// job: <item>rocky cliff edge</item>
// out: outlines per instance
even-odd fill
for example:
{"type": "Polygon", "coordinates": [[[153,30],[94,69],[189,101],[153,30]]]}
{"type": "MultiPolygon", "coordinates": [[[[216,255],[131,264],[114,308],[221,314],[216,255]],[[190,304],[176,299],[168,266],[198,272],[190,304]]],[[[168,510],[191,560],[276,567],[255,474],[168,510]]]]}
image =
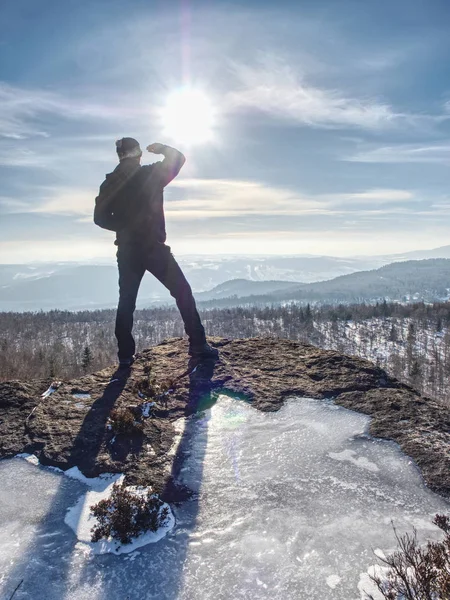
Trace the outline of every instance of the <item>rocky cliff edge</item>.
{"type": "Polygon", "coordinates": [[[214,338],[210,342],[220,350],[220,361],[197,363],[188,357],[186,340],[172,339],[140,353],[131,369],[118,371],[111,367],[75,380],[55,383],[41,380],[26,382],[13,381],[0,384],[0,457],[10,457],[18,453],[35,453],[43,464],[67,469],[76,465],[87,476],[92,477],[104,472],[124,472],[129,483],[152,486],[169,501],[180,500],[190,492],[174,485],[182,461],[183,441],[178,419],[212,405],[220,392],[230,394],[262,411],[275,411],[281,408],[286,399],[299,396],[320,399],[332,399],[336,404],[372,416],[369,434],[394,441],[416,462],[428,487],[446,497],[450,497],[450,410],[391,378],[382,370],[367,361],[287,340],[258,338],[233,340],[214,338]]]}

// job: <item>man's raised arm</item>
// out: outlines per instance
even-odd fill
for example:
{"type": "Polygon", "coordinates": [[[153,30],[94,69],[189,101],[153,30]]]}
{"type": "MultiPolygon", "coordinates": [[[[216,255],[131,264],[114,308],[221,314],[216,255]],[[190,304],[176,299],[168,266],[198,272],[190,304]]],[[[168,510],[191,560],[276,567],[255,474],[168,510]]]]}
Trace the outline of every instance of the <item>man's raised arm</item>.
{"type": "Polygon", "coordinates": [[[155,143],[147,146],[148,151],[155,154],[161,154],[164,156],[164,160],[155,164],[155,168],[157,169],[162,185],[165,186],[176,177],[184,164],[186,160],[185,156],[179,151],[169,146],[159,143],[155,143]]]}

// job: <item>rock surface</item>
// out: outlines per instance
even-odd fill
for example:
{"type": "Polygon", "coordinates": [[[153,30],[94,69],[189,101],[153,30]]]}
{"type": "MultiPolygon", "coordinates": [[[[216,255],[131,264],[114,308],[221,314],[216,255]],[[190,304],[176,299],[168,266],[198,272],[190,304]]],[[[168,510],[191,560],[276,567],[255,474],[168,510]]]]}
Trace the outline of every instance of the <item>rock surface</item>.
{"type": "Polygon", "coordinates": [[[372,416],[370,432],[373,436],[394,440],[417,464],[430,488],[446,497],[450,497],[450,410],[432,400],[424,398],[411,388],[387,376],[385,372],[367,361],[316,348],[310,345],[286,340],[260,338],[231,340],[214,338],[211,343],[220,349],[220,360],[216,363],[206,362],[198,364],[188,358],[186,340],[170,340],[140,353],[131,369],[118,372],[112,367],[76,380],[64,382],[46,398],[40,397],[52,382],[40,380],[27,383],[11,382],[0,384],[0,456],[9,457],[21,452],[35,453],[42,463],[66,469],[77,465],[86,476],[95,476],[103,472],[125,472],[129,483],[151,485],[169,501],[181,500],[188,492],[175,486],[174,481],[183,459],[183,437],[175,421],[211,405],[220,392],[230,393],[263,411],[277,411],[288,397],[331,398],[340,405],[372,416]],[[149,418],[142,417],[142,407],[153,401],[149,418]],[[129,420],[121,421],[124,414],[129,420]]]}

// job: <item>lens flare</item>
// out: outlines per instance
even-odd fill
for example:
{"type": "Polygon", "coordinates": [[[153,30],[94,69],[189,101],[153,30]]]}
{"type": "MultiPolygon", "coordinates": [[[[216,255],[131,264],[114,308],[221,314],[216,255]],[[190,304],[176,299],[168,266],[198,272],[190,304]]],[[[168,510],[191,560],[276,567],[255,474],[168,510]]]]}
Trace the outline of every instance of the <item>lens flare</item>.
{"type": "Polygon", "coordinates": [[[163,135],[168,138],[183,145],[195,145],[212,141],[216,116],[214,108],[210,100],[202,91],[189,88],[183,88],[169,95],[165,106],[162,110],[161,117],[163,129],[163,135]]]}

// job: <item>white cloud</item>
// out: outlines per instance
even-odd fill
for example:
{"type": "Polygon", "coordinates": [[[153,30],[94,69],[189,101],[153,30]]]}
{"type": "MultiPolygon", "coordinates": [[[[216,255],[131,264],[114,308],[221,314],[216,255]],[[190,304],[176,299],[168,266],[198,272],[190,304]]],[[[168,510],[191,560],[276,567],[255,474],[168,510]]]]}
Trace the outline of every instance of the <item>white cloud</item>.
{"type": "Polygon", "coordinates": [[[331,89],[323,89],[307,83],[302,76],[285,64],[273,60],[270,63],[256,68],[241,65],[234,68],[242,89],[230,93],[227,99],[231,108],[250,108],[262,111],[275,116],[307,125],[326,127],[345,127],[352,126],[370,129],[386,127],[405,115],[397,113],[386,103],[369,98],[363,99],[348,97],[339,90],[331,89]]]}
{"type": "Polygon", "coordinates": [[[25,141],[15,142],[9,140],[0,145],[0,166],[45,169],[53,171],[58,170],[64,173],[68,171],[74,164],[79,165],[84,162],[93,163],[111,164],[116,158],[113,136],[107,136],[108,145],[96,143],[95,139],[81,136],[75,139],[69,140],[65,138],[46,140],[38,142],[25,141]]]}
{"type": "Polygon", "coordinates": [[[344,160],[354,162],[379,163],[435,163],[450,164],[450,143],[439,144],[430,144],[426,145],[414,144],[401,144],[390,146],[384,146],[361,151],[351,156],[346,157],[344,160]]]}
{"type": "Polygon", "coordinates": [[[179,219],[215,218],[235,216],[265,215],[282,216],[291,215],[332,214],[322,201],[312,198],[308,198],[297,192],[287,189],[270,186],[257,182],[235,180],[205,179],[181,179],[172,182],[171,188],[180,188],[188,191],[188,200],[169,200],[166,204],[166,211],[168,218],[179,219]]]}
{"type": "Polygon", "coordinates": [[[397,189],[374,189],[355,193],[341,194],[334,194],[328,197],[332,203],[358,203],[358,204],[366,202],[372,204],[385,204],[403,202],[409,201],[414,199],[413,193],[407,190],[397,189]]]}
{"type": "Polygon", "coordinates": [[[71,216],[78,217],[86,217],[93,214],[95,196],[97,192],[89,188],[83,189],[50,188],[46,189],[45,188],[38,191],[41,197],[39,203],[32,207],[29,212],[71,216]]]}
{"type": "Polygon", "coordinates": [[[39,136],[44,138],[49,135],[38,121],[44,116],[49,116],[80,120],[93,119],[108,120],[125,119],[136,116],[146,109],[142,106],[138,107],[134,102],[132,110],[123,97],[114,96],[114,101],[93,101],[89,96],[81,94],[81,90],[70,96],[54,91],[39,89],[17,87],[4,82],[0,82],[0,137],[16,140],[39,136]]]}
{"type": "Polygon", "coordinates": [[[41,168],[47,168],[57,157],[52,156],[50,157],[30,149],[30,148],[8,146],[0,147],[0,165],[3,166],[41,168]]]}
{"type": "MultiPolygon", "coordinates": [[[[239,180],[199,179],[175,179],[166,193],[165,210],[168,220],[185,221],[200,219],[220,219],[226,217],[240,217],[244,218],[259,217],[320,216],[338,216],[347,213],[357,214],[353,205],[368,204],[368,210],[363,210],[358,206],[358,214],[374,215],[386,213],[389,203],[408,202],[414,199],[413,193],[407,190],[395,189],[371,189],[359,192],[307,196],[295,190],[267,185],[261,182],[239,180]],[[382,209],[377,211],[376,205],[382,205],[382,209]],[[187,198],[179,199],[180,193],[187,198]]],[[[39,189],[38,193],[39,199],[36,205],[29,208],[29,212],[71,216],[91,221],[97,189],[53,187],[39,189]]],[[[400,209],[394,208],[395,213],[400,209]]]]}
{"type": "Polygon", "coordinates": [[[397,111],[387,102],[378,97],[370,96],[357,97],[342,90],[331,87],[320,87],[308,81],[303,72],[296,70],[286,61],[272,54],[255,66],[234,63],[233,67],[238,89],[232,91],[226,96],[225,101],[228,110],[249,109],[260,111],[275,117],[304,125],[327,128],[345,128],[354,127],[369,130],[381,130],[394,127],[406,126],[426,130],[449,119],[448,108],[441,114],[419,114],[397,111]]]}
{"type": "Polygon", "coordinates": [[[21,200],[14,198],[10,197],[0,196],[0,213],[5,214],[11,213],[26,212],[29,210],[29,204],[21,200]]]}
{"type": "Polygon", "coordinates": [[[109,258],[112,254],[111,248],[112,244],[111,240],[106,237],[99,236],[98,239],[77,237],[69,237],[55,230],[55,239],[41,240],[33,240],[31,244],[27,244],[22,241],[0,241],[0,254],[4,263],[33,263],[39,261],[88,261],[94,258],[109,258]],[[29,250],[32,246],[32,252],[29,250]]]}
{"type": "MultiPolygon", "coordinates": [[[[386,212],[386,205],[391,203],[408,202],[415,198],[411,191],[400,189],[371,189],[357,192],[308,196],[294,190],[269,186],[259,182],[233,180],[201,179],[180,179],[172,182],[171,187],[186,190],[187,200],[171,200],[165,205],[169,218],[178,219],[217,218],[235,216],[257,216],[341,215],[347,212],[354,213],[354,205],[367,203],[372,210],[364,211],[368,216],[371,212],[375,214],[374,206],[383,205],[382,212],[386,212]]],[[[359,208],[360,215],[364,212],[359,208]]]]}
{"type": "MultiPolygon", "coordinates": [[[[370,218],[407,211],[416,211],[415,204],[417,199],[411,191],[400,189],[371,189],[347,193],[307,195],[292,189],[267,185],[263,182],[239,180],[182,178],[172,182],[165,195],[165,211],[168,223],[177,223],[202,219],[212,219],[241,218],[243,223],[257,219],[289,219],[289,217],[319,218],[332,217],[338,219],[347,215],[370,218]],[[398,203],[406,203],[401,207],[397,207],[398,203]]],[[[8,199],[7,212],[25,212],[74,217],[78,221],[91,222],[98,187],[48,187],[33,188],[33,204],[14,203],[14,199],[8,199]]]]}

